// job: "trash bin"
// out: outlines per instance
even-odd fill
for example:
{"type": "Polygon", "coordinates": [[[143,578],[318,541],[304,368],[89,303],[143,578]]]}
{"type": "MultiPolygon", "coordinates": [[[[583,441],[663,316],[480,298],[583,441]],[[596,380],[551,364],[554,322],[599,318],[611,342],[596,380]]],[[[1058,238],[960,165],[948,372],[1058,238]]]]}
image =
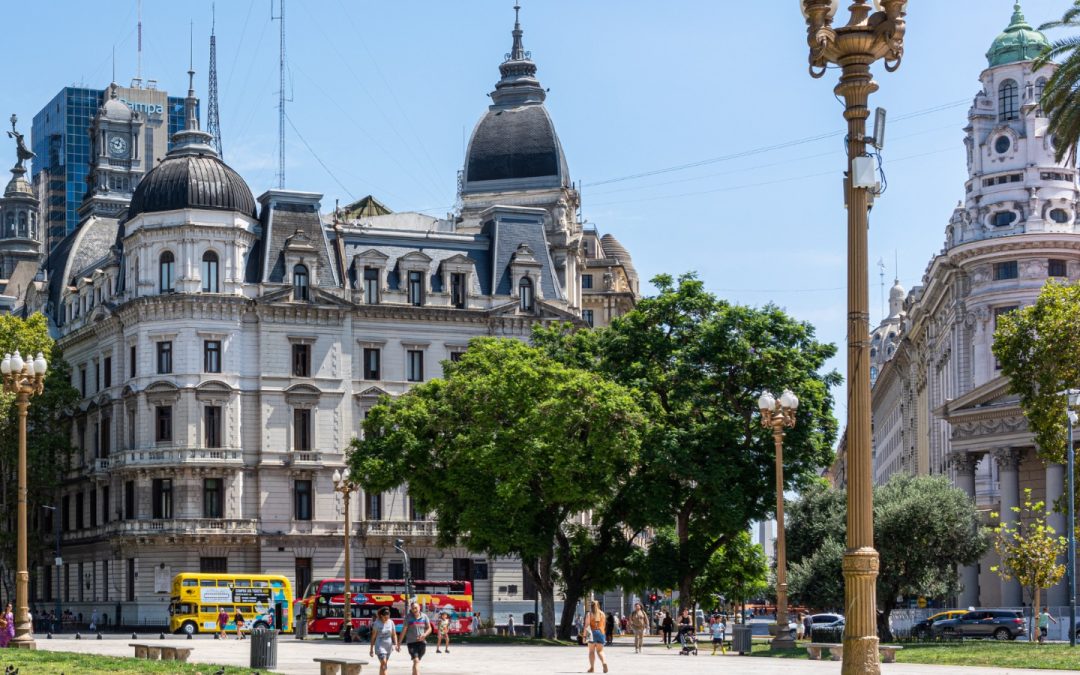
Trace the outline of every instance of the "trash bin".
{"type": "Polygon", "coordinates": [[[258,627],[250,633],[250,667],[263,669],[276,668],[277,654],[277,630],[258,627]]]}
{"type": "Polygon", "coordinates": [[[297,616],[295,627],[295,638],[299,640],[303,640],[307,637],[308,629],[308,625],[305,614],[302,613],[297,616]]]}
{"type": "Polygon", "coordinates": [[[732,635],[732,651],[736,651],[741,655],[751,653],[752,649],[752,627],[745,624],[738,624],[733,626],[732,635]]]}

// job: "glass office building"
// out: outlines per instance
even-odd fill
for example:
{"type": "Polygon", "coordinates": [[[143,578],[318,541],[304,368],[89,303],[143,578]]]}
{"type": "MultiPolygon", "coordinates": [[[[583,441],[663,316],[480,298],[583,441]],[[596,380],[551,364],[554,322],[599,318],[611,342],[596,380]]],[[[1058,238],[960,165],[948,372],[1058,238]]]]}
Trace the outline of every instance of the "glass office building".
{"type": "MultiPolygon", "coordinates": [[[[107,94],[107,90],[67,86],[34,116],[31,134],[32,149],[37,156],[32,165],[32,183],[37,187],[42,207],[41,220],[49,250],[77,227],[79,221],[78,210],[87,190],[87,177],[90,170],[91,146],[89,131],[93,119],[107,94]]],[[[164,91],[153,88],[132,88],[120,87],[120,97],[148,120],[144,129],[145,155],[150,161],[145,166],[154,166],[156,158],[163,157],[169,148],[172,135],[184,127],[184,98],[170,97],[164,91]],[[165,126],[165,138],[160,138],[160,126],[165,126]]]]}

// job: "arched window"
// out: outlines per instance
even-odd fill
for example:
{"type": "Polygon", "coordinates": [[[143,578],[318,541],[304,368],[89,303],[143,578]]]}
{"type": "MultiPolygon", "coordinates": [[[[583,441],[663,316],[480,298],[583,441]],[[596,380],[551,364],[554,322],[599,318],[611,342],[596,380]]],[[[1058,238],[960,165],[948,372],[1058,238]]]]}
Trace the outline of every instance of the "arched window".
{"type": "Polygon", "coordinates": [[[1015,81],[1010,79],[1002,83],[999,89],[999,122],[1015,120],[1019,118],[1019,88],[1015,81]]]}
{"type": "Polygon", "coordinates": [[[32,239],[38,239],[38,231],[37,227],[38,223],[38,218],[36,213],[31,213],[31,221],[30,235],[32,239]]]}
{"type": "Polygon", "coordinates": [[[174,281],[175,279],[175,258],[173,253],[169,251],[164,251],[159,258],[159,271],[160,293],[170,293],[175,291],[174,281]]]}
{"type": "Polygon", "coordinates": [[[519,283],[519,290],[520,310],[529,312],[533,311],[533,285],[531,280],[526,276],[521,279],[519,283]]]}
{"type": "Polygon", "coordinates": [[[1047,82],[1047,78],[1041,77],[1037,79],[1035,86],[1035,101],[1037,108],[1037,115],[1041,117],[1043,114],[1041,101],[1047,82]]]}
{"type": "Polygon", "coordinates": [[[1070,218],[1069,214],[1066,210],[1059,208],[1054,208],[1049,211],[1049,218],[1056,223],[1063,224],[1068,223],[1070,218]]]}
{"type": "Polygon", "coordinates": [[[205,293],[219,293],[219,259],[217,253],[213,251],[206,251],[202,257],[202,291],[205,293]]]}
{"type": "Polygon", "coordinates": [[[996,227],[1006,227],[1011,225],[1016,221],[1017,217],[1015,213],[1011,211],[997,211],[991,217],[992,225],[996,227]]]}
{"type": "Polygon", "coordinates": [[[309,279],[308,270],[306,266],[299,264],[294,267],[293,272],[294,300],[299,300],[306,301],[310,299],[309,288],[309,279]]]}
{"type": "Polygon", "coordinates": [[[18,237],[28,237],[28,223],[27,212],[21,210],[18,214],[18,237]]]}
{"type": "Polygon", "coordinates": [[[15,216],[14,212],[8,211],[6,219],[6,229],[5,236],[12,237],[15,235],[15,216]]]}

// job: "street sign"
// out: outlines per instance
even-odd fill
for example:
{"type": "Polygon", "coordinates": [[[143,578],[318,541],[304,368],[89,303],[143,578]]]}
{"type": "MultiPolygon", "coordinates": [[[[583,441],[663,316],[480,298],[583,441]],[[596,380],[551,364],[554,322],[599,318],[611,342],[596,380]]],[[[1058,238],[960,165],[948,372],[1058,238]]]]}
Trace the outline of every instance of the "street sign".
{"type": "Polygon", "coordinates": [[[926,608],[927,604],[927,601],[925,597],[919,597],[917,603],[918,607],[921,609],[926,608]]]}

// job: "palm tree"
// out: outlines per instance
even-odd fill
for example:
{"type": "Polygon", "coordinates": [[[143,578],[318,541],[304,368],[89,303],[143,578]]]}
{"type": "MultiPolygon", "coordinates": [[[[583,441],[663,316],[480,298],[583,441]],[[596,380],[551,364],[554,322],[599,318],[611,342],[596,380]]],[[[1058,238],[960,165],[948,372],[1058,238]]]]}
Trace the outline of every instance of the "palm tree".
{"type": "MultiPolygon", "coordinates": [[[[1076,148],[1080,138],[1080,35],[1073,35],[1053,42],[1036,60],[1034,66],[1036,70],[1060,58],[1059,67],[1049,79],[1042,93],[1041,106],[1049,118],[1049,132],[1055,140],[1055,160],[1060,162],[1067,157],[1070,162],[1075,159],[1076,148]]],[[[1065,12],[1060,20],[1045,23],[1038,28],[1042,31],[1059,28],[1080,28],[1080,0],[1073,0],[1072,6],[1065,12]]]]}

